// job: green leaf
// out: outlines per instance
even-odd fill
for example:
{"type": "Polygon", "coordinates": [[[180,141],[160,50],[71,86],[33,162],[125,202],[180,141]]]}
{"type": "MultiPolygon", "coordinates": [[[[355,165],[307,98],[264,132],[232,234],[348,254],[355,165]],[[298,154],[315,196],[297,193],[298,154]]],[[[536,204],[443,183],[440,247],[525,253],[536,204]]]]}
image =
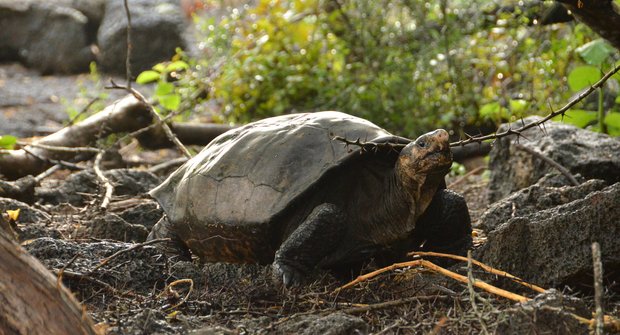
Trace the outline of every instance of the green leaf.
{"type": "Polygon", "coordinates": [[[615,49],[608,44],[605,40],[601,39],[597,39],[583,45],[576,49],[577,52],[588,64],[600,67],[609,56],[615,52],[615,49]]]}
{"type": "Polygon", "coordinates": [[[572,91],[576,92],[591,85],[595,83],[601,78],[601,74],[599,69],[595,67],[591,66],[580,66],[575,68],[569,73],[568,78],[568,82],[569,86],[572,91]]]}
{"type": "Polygon", "coordinates": [[[180,95],[176,94],[168,94],[170,95],[159,96],[159,102],[162,106],[168,110],[176,110],[180,104],[181,100],[181,99],[180,95]]]}
{"type": "Polygon", "coordinates": [[[156,81],[160,79],[160,73],[152,70],[146,70],[139,74],[137,78],[136,79],[136,83],[141,84],[145,84],[156,81]]]}
{"type": "Polygon", "coordinates": [[[160,73],[165,72],[166,67],[165,66],[163,63],[158,63],[152,67],[153,70],[160,73]]]}
{"type": "Polygon", "coordinates": [[[515,114],[520,114],[524,112],[528,106],[528,102],[526,100],[522,99],[511,99],[510,102],[511,111],[515,114]]]}
{"type": "Polygon", "coordinates": [[[589,111],[576,109],[572,109],[565,113],[567,114],[562,118],[561,116],[557,116],[553,118],[554,121],[558,121],[562,120],[566,123],[574,125],[580,128],[584,128],[591,123],[597,120],[597,111],[589,111]]]}
{"type": "Polygon", "coordinates": [[[17,139],[15,136],[7,135],[2,135],[4,136],[0,136],[0,147],[4,149],[10,149],[8,150],[14,149],[15,144],[17,143],[17,139]]]}
{"type": "Polygon", "coordinates": [[[620,113],[613,112],[607,114],[603,122],[607,125],[609,134],[613,136],[620,136],[620,113]]]}
{"type": "Polygon", "coordinates": [[[479,112],[482,117],[487,118],[493,118],[498,116],[500,112],[500,106],[498,102],[494,102],[483,105],[482,107],[481,107],[479,112]]]}
{"type": "Polygon", "coordinates": [[[178,60],[180,61],[175,61],[167,65],[165,69],[166,72],[170,72],[189,69],[189,64],[185,63],[187,62],[182,61],[178,60]]]}
{"type": "Polygon", "coordinates": [[[155,91],[155,95],[160,96],[162,96],[170,94],[174,91],[174,86],[172,83],[164,82],[159,82],[156,87],[155,91]]]}

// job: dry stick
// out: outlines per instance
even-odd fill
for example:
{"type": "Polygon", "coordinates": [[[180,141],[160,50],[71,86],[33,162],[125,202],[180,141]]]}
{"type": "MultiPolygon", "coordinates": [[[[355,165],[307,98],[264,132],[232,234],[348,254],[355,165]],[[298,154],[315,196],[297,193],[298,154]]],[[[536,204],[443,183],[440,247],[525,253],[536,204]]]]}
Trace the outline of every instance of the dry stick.
{"type": "Polygon", "coordinates": [[[102,150],[94,147],[70,147],[60,146],[48,145],[37,143],[30,143],[19,141],[18,144],[24,146],[28,146],[32,147],[39,148],[51,151],[65,152],[78,153],[98,153],[102,150]]]}
{"type": "MultiPolygon", "coordinates": [[[[545,289],[536,285],[526,282],[522,279],[504,271],[496,269],[481,262],[471,258],[471,262],[484,270],[489,273],[507,278],[512,280],[539,293],[544,293],[545,289]]],[[[410,256],[422,256],[439,257],[448,258],[461,261],[468,262],[468,258],[461,256],[449,254],[434,252],[412,252],[407,255],[410,256]]]]}
{"type": "MultiPolygon", "coordinates": [[[[433,263],[425,260],[415,260],[412,261],[397,263],[391,265],[377,270],[364,275],[359,276],[354,280],[336,289],[336,291],[348,288],[360,282],[367,280],[385,272],[400,268],[416,266],[421,266],[448,277],[464,283],[468,283],[467,277],[448,270],[433,263]]],[[[518,302],[524,302],[529,300],[527,297],[520,295],[501,289],[479,280],[473,283],[473,285],[490,293],[518,302]]]]}
{"type": "Polygon", "coordinates": [[[174,309],[184,303],[189,297],[192,292],[194,287],[194,283],[192,279],[186,278],[188,279],[180,279],[172,282],[166,286],[162,292],[157,296],[161,296],[166,292],[172,289],[174,286],[185,283],[189,283],[190,287],[187,293],[183,299],[181,299],[181,301],[174,305],[167,308],[166,309],[166,310],[170,310],[174,309]]]}
{"type": "Polygon", "coordinates": [[[55,172],[61,169],[62,167],[62,165],[58,164],[52,166],[45,171],[41,173],[34,177],[35,182],[36,184],[40,184],[42,180],[46,178],[55,172]]]}
{"type": "Polygon", "coordinates": [[[186,157],[191,158],[192,156],[190,152],[187,149],[179,140],[169,127],[167,123],[163,122],[163,118],[157,113],[153,107],[140,92],[130,87],[122,86],[117,84],[112,80],[110,80],[112,86],[107,88],[123,89],[129,92],[147,107],[153,117],[157,119],[159,126],[160,124],[169,140],[173,142],[176,146],[186,157]]]}
{"type": "Polygon", "coordinates": [[[535,150],[517,143],[515,148],[525,151],[530,154],[539,158],[552,166],[556,169],[562,174],[575,186],[579,186],[580,184],[572,174],[564,167],[552,159],[539,152],[535,150]]]}
{"type": "Polygon", "coordinates": [[[384,309],[394,307],[405,304],[413,302],[417,302],[423,300],[434,300],[447,299],[451,297],[444,295],[438,295],[436,296],[419,296],[411,297],[395,300],[363,306],[357,307],[352,307],[341,311],[347,314],[357,314],[380,309],[384,309]]]}
{"type": "Polygon", "coordinates": [[[96,267],[89,271],[89,273],[92,273],[100,268],[104,266],[111,260],[123,254],[137,249],[145,246],[157,243],[165,242],[170,241],[170,238],[159,238],[136,244],[128,248],[119,251],[107,257],[100,261],[100,262],[96,267]]]}
{"type": "Polygon", "coordinates": [[[469,177],[483,170],[487,169],[487,166],[480,166],[470,171],[464,175],[447,186],[447,188],[452,188],[457,185],[461,183],[467,179],[469,177]]]}
{"type": "Polygon", "coordinates": [[[131,89],[131,79],[132,75],[131,70],[131,64],[132,42],[131,36],[132,32],[131,16],[128,4],[128,0],[124,0],[124,6],[126,14],[127,19],[126,40],[127,47],[126,64],[126,80],[127,84],[126,85],[128,89],[131,89]]]}
{"type": "Polygon", "coordinates": [[[594,293],[595,309],[595,335],[602,335],[604,328],[604,313],[602,300],[603,296],[603,268],[601,258],[601,251],[599,242],[594,242],[591,247],[592,251],[593,264],[594,280],[594,287],[595,295],[594,293]]]}
{"type": "Polygon", "coordinates": [[[100,205],[100,210],[106,210],[109,205],[114,189],[113,185],[112,185],[107,177],[103,173],[101,169],[101,161],[104,154],[104,150],[100,150],[95,159],[93,166],[94,171],[98,178],[103,184],[105,188],[105,191],[103,199],[100,205]]]}

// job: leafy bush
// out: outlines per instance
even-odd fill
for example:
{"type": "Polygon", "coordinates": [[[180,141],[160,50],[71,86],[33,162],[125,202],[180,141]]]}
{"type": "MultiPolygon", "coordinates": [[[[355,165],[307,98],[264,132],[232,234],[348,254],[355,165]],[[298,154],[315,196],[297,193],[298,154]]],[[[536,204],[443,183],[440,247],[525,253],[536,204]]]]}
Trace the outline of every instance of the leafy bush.
{"type": "MultiPolygon", "coordinates": [[[[466,1],[459,0],[432,2],[412,0],[257,0],[255,4],[226,8],[224,17],[197,17],[203,54],[197,59],[186,60],[190,67],[168,91],[186,88],[205,90],[220,108],[221,121],[244,122],[295,111],[340,110],[366,118],[396,133],[410,137],[440,126],[459,131],[468,126],[500,122],[532,114],[543,114],[564,104],[573,93],[571,87],[591,74],[578,72],[579,59],[574,56],[577,48],[594,39],[594,34],[582,25],[532,26],[530,17],[542,7],[525,7],[516,0],[508,10],[498,9],[494,2],[486,0],[466,1]]],[[[169,82],[160,70],[160,81],[169,82]]],[[[616,114],[609,113],[612,122],[616,114]]]]}

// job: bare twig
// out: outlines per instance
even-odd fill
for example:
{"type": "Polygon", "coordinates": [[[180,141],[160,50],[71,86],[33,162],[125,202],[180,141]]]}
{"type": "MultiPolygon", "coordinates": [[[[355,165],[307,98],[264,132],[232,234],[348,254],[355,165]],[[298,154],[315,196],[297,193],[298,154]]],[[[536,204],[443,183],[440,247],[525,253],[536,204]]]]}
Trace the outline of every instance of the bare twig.
{"type": "Polygon", "coordinates": [[[162,295],[172,291],[172,288],[180,284],[189,283],[190,286],[188,291],[186,295],[177,303],[165,309],[168,310],[172,310],[183,304],[189,297],[192,292],[194,287],[194,283],[192,279],[186,278],[188,279],[181,279],[174,281],[167,285],[159,296],[161,297],[162,295]]]}
{"type": "Polygon", "coordinates": [[[370,311],[382,309],[390,308],[402,305],[409,303],[423,301],[431,301],[449,299],[450,297],[446,295],[437,295],[433,296],[414,296],[406,298],[394,300],[363,306],[357,307],[353,307],[343,310],[344,313],[349,314],[357,314],[364,313],[370,311]]]}
{"type": "Polygon", "coordinates": [[[30,143],[19,141],[18,144],[24,146],[28,146],[32,147],[39,148],[51,151],[63,152],[78,153],[98,153],[102,150],[97,148],[91,147],[71,147],[61,146],[49,145],[38,143],[30,143]]]}
{"type": "Polygon", "coordinates": [[[469,177],[478,173],[488,168],[487,166],[479,166],[474,169],[468,172],[467,173],[448,185],[447,188],[452,188],[463,182],[469,178],[469,177]]]}
{"type": "MultiPolygon", "coordinates": [[[[537,292],[541,293],[545,292],[545,289],[530,283],[525,282],[524,280],[504,271],[496,269],[481,262],[471,258],[472,265],[473,264],[492,274],[504,277],[512,280],[516,282],[537,292]]],[[[439,257],[448,258],[465,262],[469,261],[467,257],[449,254],[434,252],[412,252],[407,255],[412,256],[422,256],[439,257]]]]}
{"type": "Polygon", "coordinates": [[[160,125],[166,134],[169,140],[173,142],[176,146],[186,157],[191,158],[192,156],[185,146],[183,145],[172,131],[168,125],[161,116],[156,112],[154,108],[141,93],[134,89],[133,88],[116,84],[112,79],[111,82],[111,86],[106,88],[120,89],[124,89],[130,93],[147,107],[153,117],[154,117],[158,120],[157,124],[160,125]]]}
{"type": "Polygon", "coordinates": [[[98,178],[104,186],[105,190],[104,196],[100,205],[101,210],[106,210],[109,205],[114,189],[114,187],[103,173],[101,170],[101,161],[104,154],[104,150],[100,150],[95,159],[93,166],[94,171],[98,178]]]}
{"type": "Polygon", "coordinates": [[[515,144],[518,149],[525,151],[530,154],[544,161],[556,169],[570,181],[573,186],[579,186],[580,184],[572,174],[564,167],[552,159],[539,152],[535,150],[520,144],[515,144]]]}
{"type": "Polygon", "coordinates": [[[594,285],[595,317],[595,335],[602,335],[604,330],[604,323],[603,294],[603,270],[601,258],[601,251],[599,242],[594,242],[591,247],[592,251],[593,264],[594,280],[594,285]]]}
{"type": "Polygon", "coordinates": [[[132,34],[132,30],[131,15],[130,10],[128,4],[128,0],[124,0],[124,6],[126,14],[127,19],[126,40],[127,47],[126,62],[126,83],[127,88],[131,89],[131,77],[132,79],[131,66],[132,42],[131,36],[132,34]]]}
{"type": "MultiPolygon", "coordinates": [[[[369,273],[364,275],[359,276],[354,280],[338,288],[337,291],[345,289],[376,276],[382,273],[396,269],[401,268],[417,266],[421,266],[428,269],[453,279],[465,283],[469,283],[467,277],[446,269],[426,260],[416,260],[407,262],[396,263],[369,273]]],[[[501,289],[482,281],[478,280],[473,283],[474,286],[482,289],[490,293],[518,302],[524,302],[529,300],[529,298],[501,289]]]]}
{"type": "Polygon", "coordinates": [[[515,129],[509,128],[502,132],[484,136],[474,137],[470,137],[466,139],[451,143],[450,144],[451,147],[462,146],[470,143],[481,142],[488,140],[497,139],[512,135],[522,136],[521,133],[526,130],[535,127],[539,127],[552,118],[558,116],[564,116],[568,110],[594,92],[616,73],[620,71],[620,64],[608,72],[598,81],[580,94],[561,108],[555,111],[551,111],[548,115],[538,121],[526,124],[519,128],[515,129]]]}
{"type": "Polygon", "coordinates": [[[63,167],[59,164],[56,164],[49,168],[45,171],[35,176],[35,182],[38,184],[40,184],[42,180],[46,178],[55,172],[61,169],[63,167]]]}
{"type": "MultiPolygon", "coordinates": [[[[607,80],[620,71],[620,64],[619,64],[586,90],[582,92],[574,99],[570,101],[561,108],[555,111],[551,110],[551,112],[543,118],[537,121],[522,125],[521,127],[514,129],[509,126],[506,130],[483,136],[471,136],[467,135],[467,139],[462,140],[450,143],[450,147],[464,146],[473,143],[481,143],[488,140],[494,140],[508,136],[515,135],[519,137],[523,137],[522,132],[531,128],[536,127],[543,129],[544,123],[556,116],[564,116],[568,110],[594,92],[606,82],[607,80]]],[[[399,151],[407,145],[406,143],[399,143],[379,144],[371,142],[363,142],[358,139],[355,142],[341,137],[337,136],[332,139],[344,142],[347,145],[353,145],[361,147],[364,151],[388,145],[393,150],[399,151]]]]}
{"type": "Polygon", "coordinates": [[[164,242],[170,241],[170,238],[162,238],[158,239],[155,239],[140,243],[134,245],[128,248],[119,251],[107,257],[100,261],[100,262],[96,267],[89,271],[89,273],[92,273],[104,266],[110,261],[115,258],[123,254],[143,247],[149,245],[164,242]]]}

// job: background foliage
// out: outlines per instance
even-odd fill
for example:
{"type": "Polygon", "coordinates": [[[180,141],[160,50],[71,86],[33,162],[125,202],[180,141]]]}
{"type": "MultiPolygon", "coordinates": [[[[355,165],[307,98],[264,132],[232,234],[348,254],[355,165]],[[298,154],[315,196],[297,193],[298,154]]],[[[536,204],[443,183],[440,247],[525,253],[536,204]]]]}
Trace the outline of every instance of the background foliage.
{"type": "MultiPolygon", "coordinates": [[[[182,99],[199,96],[212,102],[207,105],[217,120],[225,122],[244,122],[295,111],[340,110],[366,118],[398,134],[411,137],[435,127],[446,127],[456,133],[494,127],[499,122],[533,114],[543,114],[564,104],[573,95],[596,80],[619,59],[618,53],[583,25],[571,23],[542,26],[535,24],[549,5],[541,2],[472,0],[443,0],[435,2],[407,0],[257,0],[250,4],[213,1],[207,11],[195,19],[199,30],[200,52],[195,57],[179,54],[174,61],[183,61],[183,72],[174,78],[160,66],[149,80],[159,80],[158,87],[164,85],[163,95],[178,95],[179,99],[159,98],[166,109],[174,110],[182,99]]],[[[614,78],[596,100],[584,103],[566,119],[581,126],[591,126],[620,135],[618,81],[614,78]]]]}

